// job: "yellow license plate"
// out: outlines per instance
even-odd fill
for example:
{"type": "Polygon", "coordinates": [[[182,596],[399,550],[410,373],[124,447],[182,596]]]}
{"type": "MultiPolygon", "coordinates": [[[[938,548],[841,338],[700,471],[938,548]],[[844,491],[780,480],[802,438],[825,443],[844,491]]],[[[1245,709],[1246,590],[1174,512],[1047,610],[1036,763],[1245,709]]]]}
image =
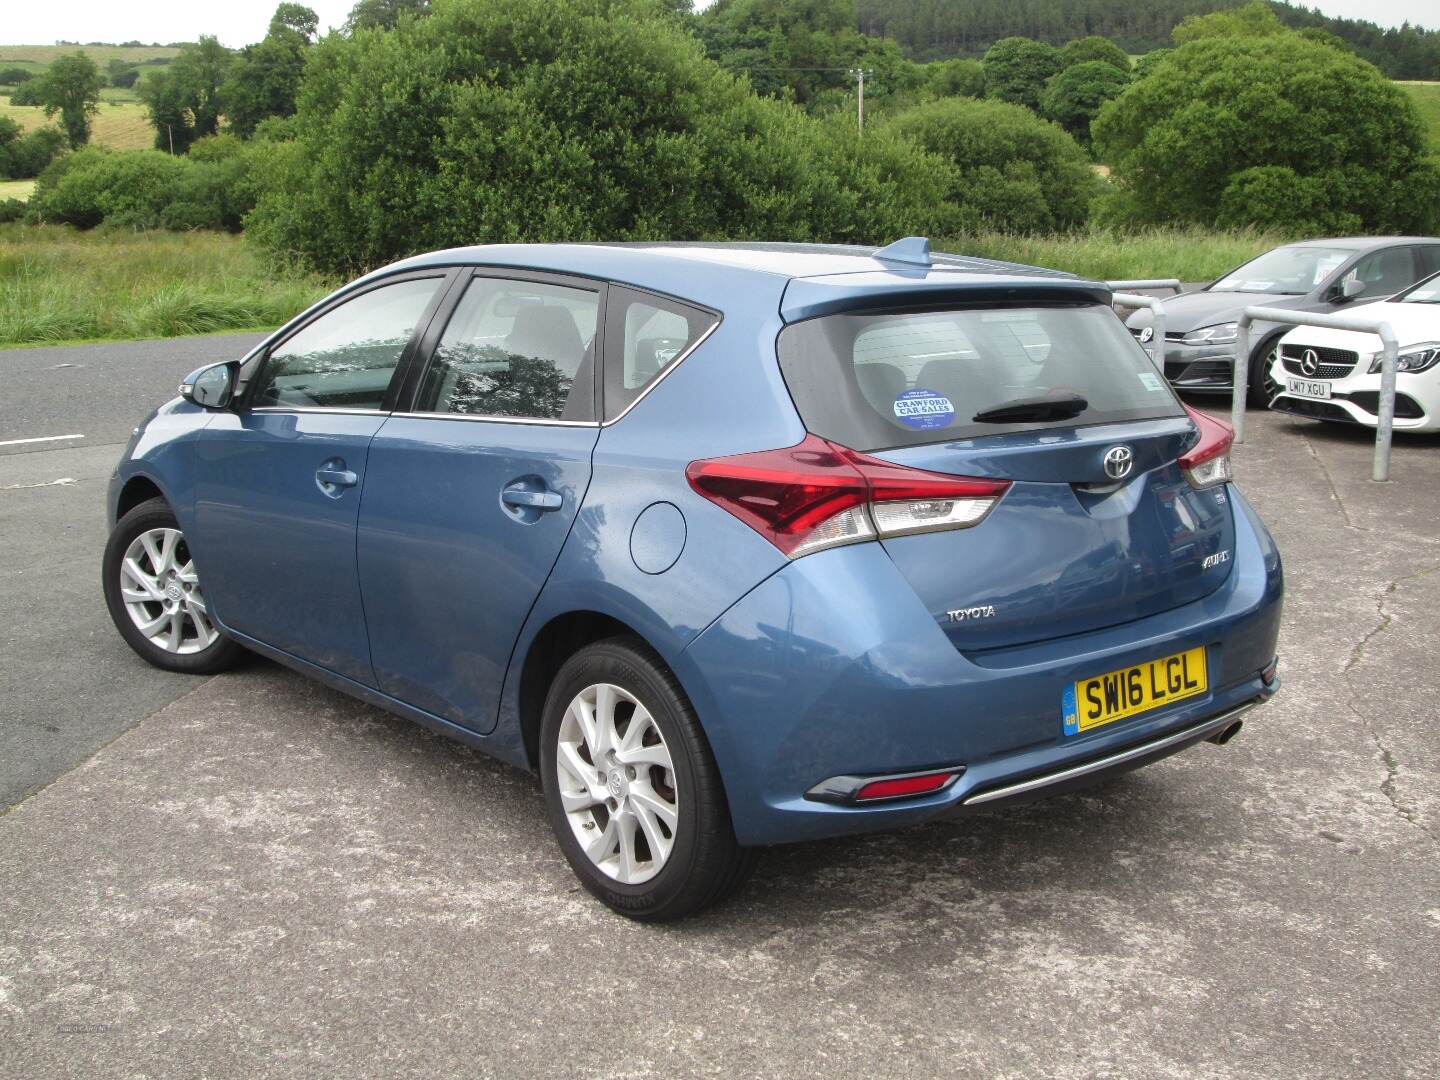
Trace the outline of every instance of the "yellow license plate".
{"type": "Polygon", "coordinates": [[[1063,734],[1071,736],[1203,693],[1207,690],[1206,652],[1203,646],[1181,653],[1078,681],[1067,687],[1062,696],[1063,734]]]}

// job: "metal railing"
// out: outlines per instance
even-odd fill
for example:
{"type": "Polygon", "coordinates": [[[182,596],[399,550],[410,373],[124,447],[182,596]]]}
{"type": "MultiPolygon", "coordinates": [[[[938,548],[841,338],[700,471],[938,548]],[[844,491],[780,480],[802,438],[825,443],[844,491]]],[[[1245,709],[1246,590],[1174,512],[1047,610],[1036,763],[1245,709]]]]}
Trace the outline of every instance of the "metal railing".
{"type": "MultiPolygon", "coordinates": [[[[1388,481],[1396,391],[1396,373],[1398,358],[1398,339],[1388,321],[1355,314],[1332,314],[1308,313],[1262,306],[1247,307],[1238,322],[1232,396],[1231,420],[1236,444],[1243,442],[1246,399],[1249,370],[1251,326],[1256,321],[1294,326],[1304,325],[1376,334],[1382,342],[1379,412],[1372,473],[1372,479],[1377,482],[1388,481]]],[[[1364,354],[1360,353],[1358,363],[1363,362],[1364,354]]]]}
{"type": "MultiPolygon", "coordinates": [[[[1147,349],[1163,376],[1164,372],[1164,356],[1166,336],[1166,318],[1163,302],[1157,298],[1139,294],[1117,292],[1112,295],[1112,303],[1121,304],[1136,308],[1144,307],[1149,308],[1152,314],[1152,335],[1153,349],[1147,349]]],[[[1141,346],[1145,347],[1146,343],[1142,341],[1141,346]]]]}
{"type": "Polygon", "coordinates": [[[1113,290],[1122,291],[1131,291],[1139,289],[1154,289],[1169,288],[1179,295],[1183,290],[1182,283],[1177,279],[1137,279],[1132,280],[1109,281],[1105,283],[1113,290]]]}

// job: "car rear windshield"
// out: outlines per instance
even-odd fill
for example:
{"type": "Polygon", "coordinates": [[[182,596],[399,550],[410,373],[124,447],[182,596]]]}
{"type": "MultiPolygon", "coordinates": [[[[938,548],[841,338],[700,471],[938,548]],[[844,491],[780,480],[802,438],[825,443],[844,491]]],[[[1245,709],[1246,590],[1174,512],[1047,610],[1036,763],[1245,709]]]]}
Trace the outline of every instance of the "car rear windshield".
{"type": "Polygon", "coordinates": [[[1183,415],[1181,407],[1155,365],[1108,306],[1078,306],[1037,306],[826,316],[788,326],[778,340],[780,365],[788,387],[808,430],[862,452],[981,436],[1183,415]],[[1040,418],[1051,407],[1064,416],[1040,418]]]}

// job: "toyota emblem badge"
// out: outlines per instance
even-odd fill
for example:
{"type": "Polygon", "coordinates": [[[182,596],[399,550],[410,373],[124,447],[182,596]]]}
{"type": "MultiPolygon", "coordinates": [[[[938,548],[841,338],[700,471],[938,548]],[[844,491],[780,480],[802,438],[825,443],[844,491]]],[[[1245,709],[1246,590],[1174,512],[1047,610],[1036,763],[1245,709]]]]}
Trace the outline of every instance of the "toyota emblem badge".
{"type": "Polygon", "coordinates": [[[1128,446],[1120,445],[1110,448],[1105,454],[1103,460],[1105,472],[1111,479],[1118,480],[1122,479],[1129,475],[1133,467],[1133,452],[1128,446]]]}

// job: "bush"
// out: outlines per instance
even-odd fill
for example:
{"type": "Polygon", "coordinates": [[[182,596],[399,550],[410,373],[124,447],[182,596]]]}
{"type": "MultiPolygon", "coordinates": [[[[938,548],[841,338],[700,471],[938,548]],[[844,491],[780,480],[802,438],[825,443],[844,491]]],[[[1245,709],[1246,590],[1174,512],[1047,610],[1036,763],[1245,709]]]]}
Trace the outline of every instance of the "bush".
{"type": "Polygon", "coordinates": [[[1067,68],[1051,79],[1041,100],[1042,114],[1058,123],[1085,146],[1090,143],[1090,125],[1104,104],[1118,96],[1129,84],[1131,76],[1105,61],[1093,60],[1079,63],[1067,68]]]}
{"type": "Polygon", "coordinates": [[[1440,166],[1429,156],[1425,132],[1409,98],[1365,61],[1287,31],[1254,38],[1207,34],[1181,46],[1102,110],[1091,128],[1098,154],[1110,163],[1128,209],[1140,223],[1213,223],[1223,215],[1225,224],[1271,226],[1273,213],[1296,229],[1305,223],[1346,222],[1365,231],[1425,232],[1440,229],[1440,202],[1432,197],[1440,181],[1440,166]],[[1287,210],[1286,198],[1300,200],[1287,210]]]}
{"type": "Polygon", "coordinates": [[[956,174],[945,162],[879,129],[858,140],[850,116],[815,121],[791,104],[757,97],[749,87],[704,57],[699,45],[657,0],[438,0],[424,20],[402,20],[395,29],[329,36],[311,52],[293,126],[296,141],[268,146],[264,190],[246,229],[270,249],[327,272],[350,273],[420,250],[477,242],[751,238],[882,243],[908,233],[945,231],[961,221],[944,199],[956,174]]]}
{"type": "Polygon", "coordinates": [[[32,80],[16,86],[10,95],[10,105],[15,106],[40,106],[44,104],[40,92],[40,80],[32,80]]]}
{"type": "Polygon", "coordinates": [[[27,204],[19,199],[8,198],[0,201],[0,223],[8,223],[22,220],[27,214],[27,204]]]}
{"type": "Polygon", "coordinates": [[[999,40],[986,52],[982,61],[987,96],[1038,110],[1040,98],[1048,79],[1061,69],[1060,53],[1048,44],[1022,37],[1011,37],[999,40]]]}
{"type": "MultiPolygon", "coordinates": [[[[7,142],[0,134],[0,176],[15,179],[29,179],[37,176],[56,158],[65,151],[67,144],[66,136],[56,127],[44,126],[7,142]]],[[[0,125],[6,122],[4,118],[0,118],[0,125]]]]}
{"type": "Polygon", "coordinates": [[[1084,151],[1062,129],[1022,107],[998,101],[954,98],[923,105],[896,115],[888,126],[896,133],[947,159],[956,165],[960,179],[951,196],[970,219],[989,229],[1037,232],[1073,229],[1085,223],[1089,203],[1103,184],[1092,171],[1084,151]]]}
{"type": "Polygon", "coordinates": [[[120,153],[89,147],[53,164],[41,174],[30,206],[39,221],[71,224],[83,229],[106,223],[137,228],[239,230],[256,197],[255,163],[268,153],[267,144],[246,144],[229,135],[198,140],[187,157],[178,157],[152,150],[134,150],[120,153]]]}

